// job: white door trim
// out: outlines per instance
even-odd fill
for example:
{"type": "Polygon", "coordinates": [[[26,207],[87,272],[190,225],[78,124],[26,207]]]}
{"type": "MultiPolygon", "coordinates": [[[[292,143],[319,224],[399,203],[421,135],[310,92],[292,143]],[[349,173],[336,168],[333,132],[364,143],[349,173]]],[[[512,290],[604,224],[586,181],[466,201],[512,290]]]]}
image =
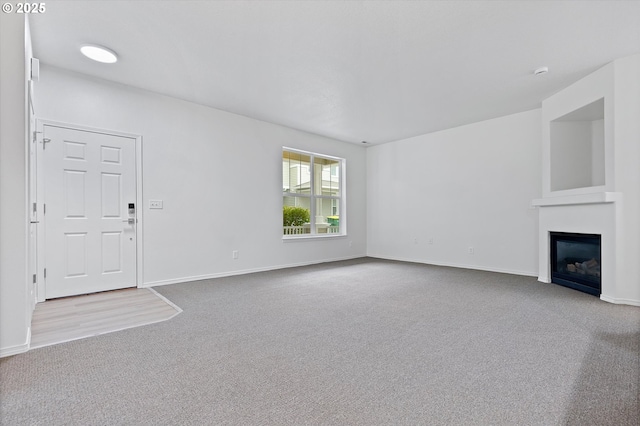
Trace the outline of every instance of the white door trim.
{"type": "Polygon", "coordinates": [[[37,302],[43,302],[45,298],[45,290],[44,267],[46,263],[44,237],[44,217],[42,216],[44,200],[44,188],[43,181],[44,175],[43,154],[42,150],[43,144],[43,133],[45,125],[74,130],[85,131],[135,139],[135,152],[136,184],[137,226],[135,226],[136,240],[136,287],[142,288],[144,283],[143,258],[143,238],[144,216],[142,175],[142,136],[135,134],[80,125],[39,118],[36,121],[38,146],[36,150],[37,200],[29,200],[37,203],[39,226],[38,238],[36,251],[38,268],[37,275],[37,302]]]}

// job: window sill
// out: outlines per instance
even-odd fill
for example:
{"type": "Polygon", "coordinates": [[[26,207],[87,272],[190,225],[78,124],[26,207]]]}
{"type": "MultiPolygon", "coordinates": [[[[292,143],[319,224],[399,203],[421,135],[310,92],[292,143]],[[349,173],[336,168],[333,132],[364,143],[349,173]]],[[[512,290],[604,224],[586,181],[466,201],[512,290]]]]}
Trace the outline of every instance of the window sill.
{"type": "Polygon", "coordinates": [[[310,241],[324,239],[337,239],[346,238],[348,234],[337,234],[319,235],[311,235],[289,236],[283,236],[282,239],[283,242],[306,241],[310,241]]]}

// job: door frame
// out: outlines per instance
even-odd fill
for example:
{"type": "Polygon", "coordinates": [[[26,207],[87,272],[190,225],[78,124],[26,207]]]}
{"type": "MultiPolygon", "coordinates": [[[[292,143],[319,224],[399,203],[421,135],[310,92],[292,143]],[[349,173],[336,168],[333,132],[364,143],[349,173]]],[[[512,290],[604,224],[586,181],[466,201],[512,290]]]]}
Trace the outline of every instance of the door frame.
{"type": "Polygon", "coordinates": [[[30,170],[31,178],[36,179],[36,200],[30,199],[30,207],[36,202],[38,227],[36,247],[31,249],[35,249],[38,268],[36,275],[36,302],[45,302],[46,284],[44,274],[44,268],[46,264],[45,241],[45,221],[42,213],[45,198],[44,185],[43,131],[45,126],[49,126],[81,131],[85,131],[133,139],[135,143],[135,155],[136,203],[137,207],[135,234],[136,238],[135,263],[136,271],[135,275],[136,279],[135,284],[137,288],[143,288],[143,230],[144,220],[142,173],[142,135],[81,125],[45,119],[37,118],[35,138],[37,142],[36,153],[36,165],[35,170],[30,170]]]}

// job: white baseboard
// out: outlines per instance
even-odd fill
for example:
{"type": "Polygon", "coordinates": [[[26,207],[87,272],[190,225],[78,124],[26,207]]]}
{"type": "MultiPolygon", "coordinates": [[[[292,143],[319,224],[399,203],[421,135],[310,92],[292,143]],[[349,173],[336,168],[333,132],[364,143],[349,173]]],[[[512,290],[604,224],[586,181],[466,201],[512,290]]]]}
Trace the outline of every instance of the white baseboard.
{"type": "Polygon", "coordinates": [[[399,261],[418,263],[437,266],[442,266],[466,269],[478,270],[491,272],[511,274],[514,275],[538,277],[538,272],[514,270],[492,267],[487,267],[483,266],[462,264],[447,262],[433,261],[421,259],[406,258],[372,254],[367,254],[368,257],[399,261]]]}
{"type": "MultiPolygon", "coordinates": [[[[443,262],[434,262],[417,259],[412,259],[377,255],[373,254],[367,254],[368,257],[378,258],[390,260],[402,261],[441,266],[487,271],[492,272],[512,274],[516,275],[537,277],[539,282],[546,283],[551,283],[551,280],[545,277],[538,276],[538,273],[513,270],[508,270],[500,268],[491,268],[474,265],[468,265],[443,262]]],[[[619,298],[615,298],[604,295],[600,295],[600,299],[609,303],[636,306],[640,306],[640,300],[619,298]]]]}
{"type": "Polygon", "coordinates": [[[640,300],[618,298],[616,298],[610,297],[602,294],[601,293],[600,299],[607,302],[617,304],[629,305],[634,306],[640,306],[640,300]]]}
{"type": "MultiPolygon", "coordinates": [[[[640,300],[629,299],[619,298],[615,298],[601,294],[600,299],[604,301],[609,303],[627,305],[636,306],[640,306],[640,300]]],[[[552,283],[552,281],[543,277],[539,277],[538,281],[545,283],[552,283]]]]}
{"type": "Polygon", "coordinates": [[[364,255],[355,255],[357,256],[352,256],[314,261],[302,262],[298,263],[270,266],[265,267],[223,272],[218,273],[184,277],[166,280],[153,281],[144,283],[141,288],[160,286],[209,279],[226,277],[274,270],[290,268],[332,262],[355,259],[365,257],[364,255]]]}
{"type": "Polygon", "coordinates": [[[0,358],[11,356],[26,352],[30,349],[31,335],[31,327],[28,327],[27,332],[27,338],[25,343],[18,345],[4,348],[0,348],[0,358]]]}

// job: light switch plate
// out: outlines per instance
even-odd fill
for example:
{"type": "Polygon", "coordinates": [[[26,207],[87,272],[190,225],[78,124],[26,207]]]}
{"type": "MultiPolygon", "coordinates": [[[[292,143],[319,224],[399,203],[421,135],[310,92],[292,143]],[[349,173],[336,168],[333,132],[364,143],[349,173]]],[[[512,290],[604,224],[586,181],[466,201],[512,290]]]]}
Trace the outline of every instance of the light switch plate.
{"type": "Polygon", "coordinates": [[[152,209],[162,209],[163,207],[163,201],[161,200],[149,200],[149,208],[152,209]]]}

